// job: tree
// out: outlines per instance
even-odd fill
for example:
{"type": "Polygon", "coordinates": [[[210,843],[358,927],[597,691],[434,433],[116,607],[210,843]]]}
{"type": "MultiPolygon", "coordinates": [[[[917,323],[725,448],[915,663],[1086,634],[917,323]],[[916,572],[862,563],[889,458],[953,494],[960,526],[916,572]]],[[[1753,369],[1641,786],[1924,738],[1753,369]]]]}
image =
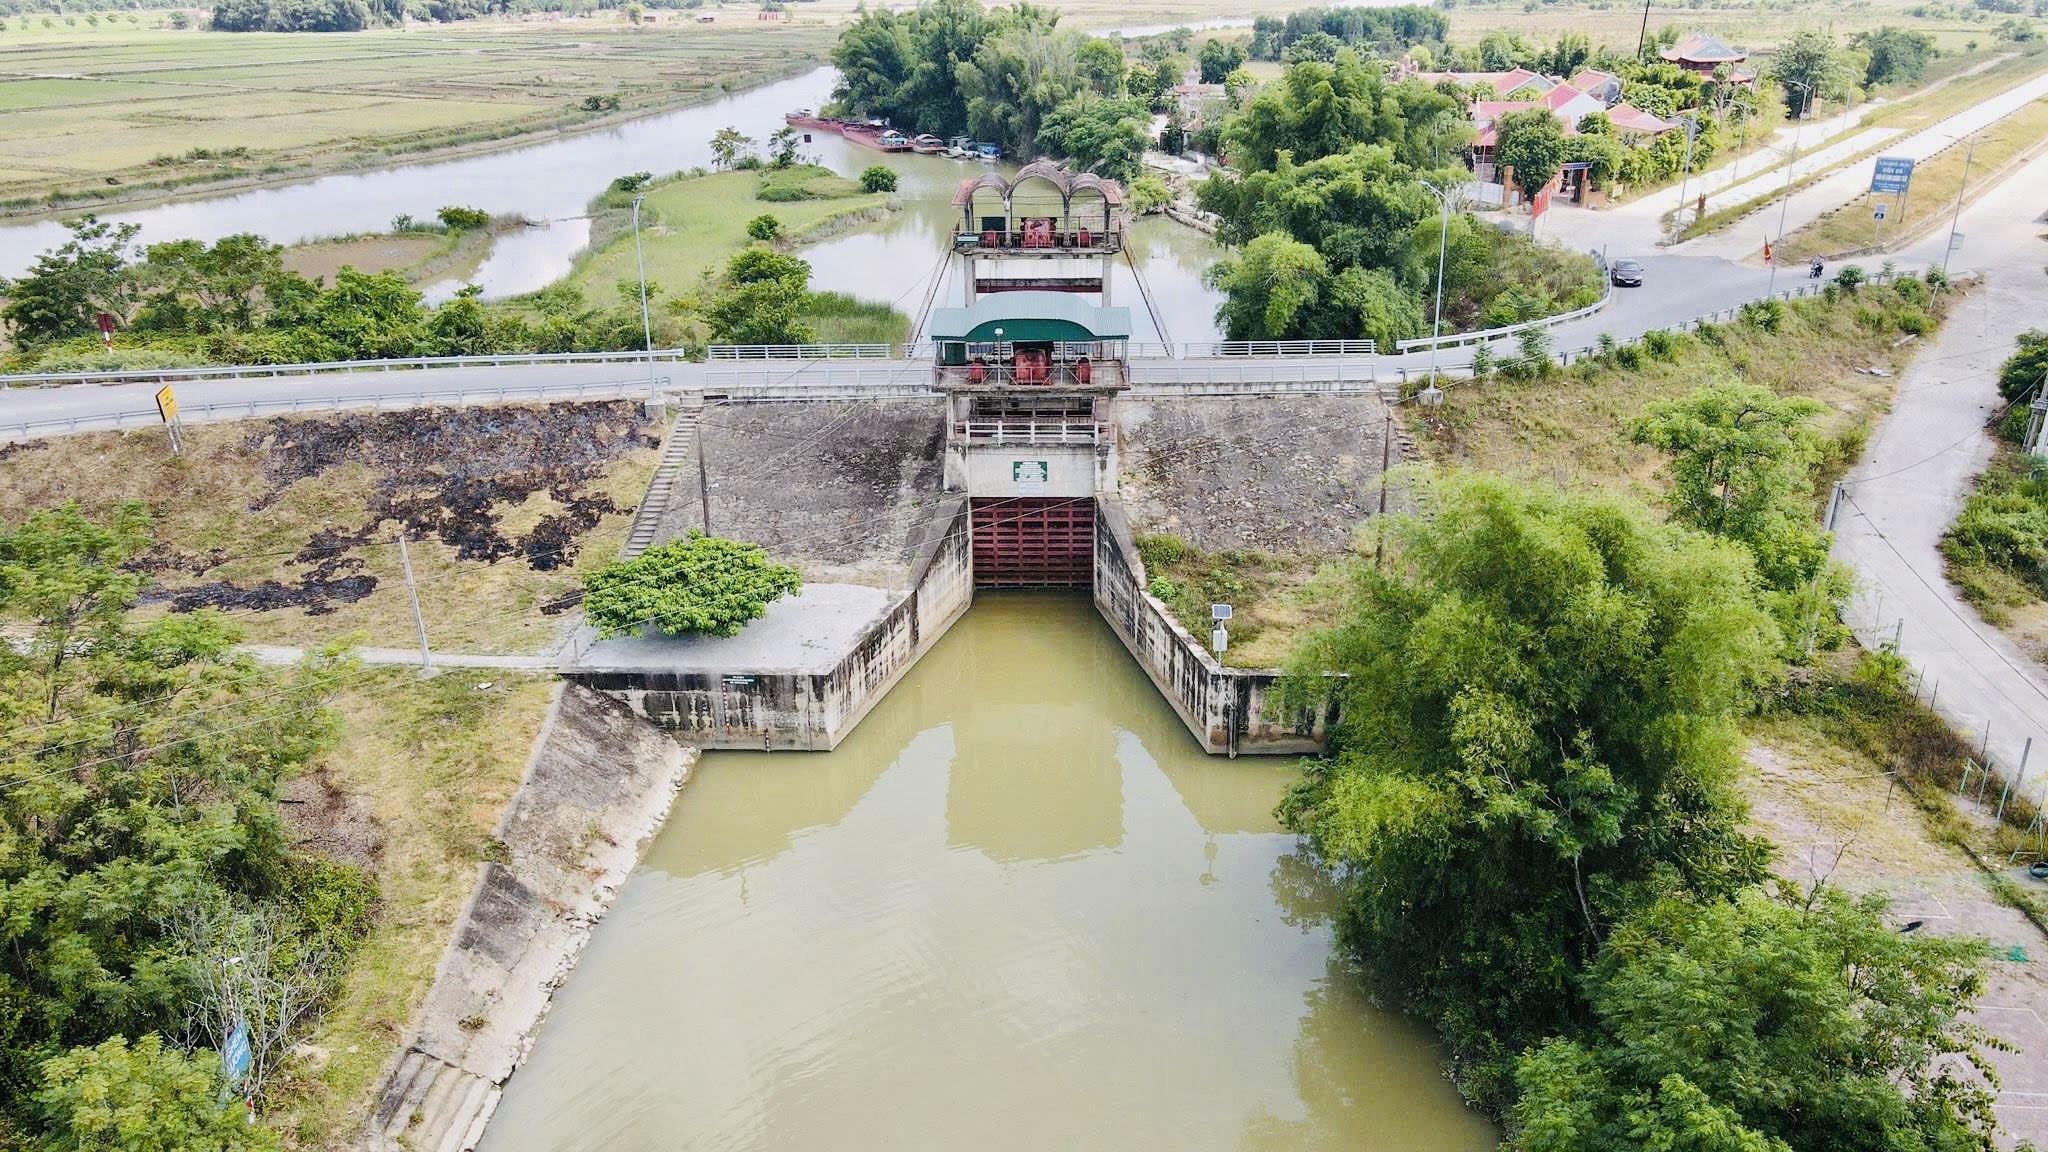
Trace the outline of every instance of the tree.
{"type": "Polygon", "coordinates": [[[1224,84],[1231,72],[1243,65],[1249,57],[1247,47],[1244,41],[1234,39],[1229,41],[1213,38],[1204,43],[1197,56],[1201,82],[1205,84],[1224,84]]]}
{"type": "Polygon", "coordinates": [[[1040,125],[1054,109],[1089,85],[1080,72],[1078,57],[1079,33],[1060,33],[1034,23],[1003,32],[982,42],[971,59],[961,64],[956,74],[966,109],[969,130],[976,136],[1035,151],[1040,125]]]}
{"type": "Polygon", "coordinates": [[[1775,899],[1754,888],[1729,901],[1665,898],[1615,931],[1584,982],[1595,1025],[1583,1038],[1552,1040],[1518,1060],[1515,1152],[1631,1152],[1643,1148],[1778,1152],[1848,1152],[1865,1148],[1990,1150],[1996,1147],[1995,1071],[1981,1053],[1996,1042],[1964,1017],[1982,986],[1982,942],[1894,931],[1877,896],[1856,901],[1826,887],[1800,899],[1775,899]]]}
{"type": "Polygon", "coordinates": [[[1155,175],[1148,174],[1139,177],[1131,183],[1130,190],[1133,211],[1139,215],[1148,215],[1162,210],[1170,200],[1169,190],[1164,180],[1155,175]]]}
{"type": "Polygon", "coordinates": [[[252,1124],[239,1104],[224,1107],[219,1091],[218,1056],[204,1050],[190,1055],[165,1047],[160,1037],[152,1032],[131,1045],[125,1037],[115,1036],[93,1047],[77,1048],[44,1063],[44,1087],[35,1094],[36,1110],[46,1129],[42,1148],[55,1152],[254,1152],[279,1148],[275,1132],[252,1124]]]}
{"type": "Polygon", "coordinates": [[[1422,485],[1423,516],[1390,518],[1380,527],[1391,557],[1384,567],[1356,563],[1341,622],[1297,651],[1282,692],[1288,704],[1305,707],[1333,692],[1338,706],[1326,757],[1310,761],[1280,810],[1344,887],[1339,939],[1379,990],[1441,1030],[1468,1096],[1491,1108],[1508,1102],[1512,1054],[1582,1019],[1585,1004],[1575,979],[1611,928],[1660,891],[1680,888],[1712,899],[1760,879],[1768,851],[1741,831],[1740,805],[1726,785],[1737,759],[1736,714],[1775,667],[1776,628],[1754,600],[1752,567],[1741,549],[1657,519],[1622,498],[1456,473],[1422,485]]]}
{"type": "Polygon", "coordinates": [[[747,236],[758,241],[772,241],[782,234],[782,226],[780,220],[770,213],[763,213],[749,220],[746,226],[747,236]]]}
{"type": "Polygon", "coordinates": [[[1526,197],[1532,198],[1558,174],[1566,154],[1566,145],[1561,123],[1549,109],[1540,107],[1503,114],[1496,122],[1495,161],[1504,168],[1512,167],[1514,182],[1526,197]]]}
{"type": "Polygon", "coordinates": [[[638,635],[647,627],[672,636],[699,634],[730,636],[763,614],[768,603],[801,590],[801,578],[794,568],[769,563],[759,545],[691,533],[688,537],[651,548],[631,560],[617,562],[586,575],[584,610],[602,638],[620,635],[638,635]]]}
{"type": "Polygon", "coordinates": [[[124,320],[135,296],[135,284],[129,273],[132,243],[140,228],[133,224],[114,225],[90,214],[64,223],[71,236],[55,249],[38,256],[27,275],[4,285],[7,302],[0,312],[16,345],[32,345],[96,332],[98,314],[104,311],[124,320]]]}
{"type": "Polygon", "coordinates": [[[1672,516],[1684,524],[1742,543],[1750,550],[1768,587],[1791,592],[1808,583],[1827,564],[1828,542],[1813,523],[1811,474],[1822,454],[1822,442],[1811,421],[1825,409],[1806,397],[1782,397],[1764,387],[1734,381],[1705,385],[1681,399],[1652,404],[1631,430],[1633,440],[1668,452],[1672,516]]]}
{"type": "Polygon", "coordinates": [[[1325,32],[1319,30],[1310,32],[1291,41],[1282,51],[1282,59],[1290,65],[1307,61],[1333,63],[1345,46],[1342,41],[1325,32]]]}
{"type": "Polygon", "coordinates": [[[742,156],[750,153],[755,143],[752,138],[741,133],[734,127],[728,126],[716,130],[710,142],[715,167],[730,170],[736,165],[742,156]]]}
{"type": "Polygon", "coordinates": [[[898,185],[898,177],[895,171],[883,165],[870,165],[861,172],[859,179],[864,191],[872,194],[897,191],[898,185]]]}
{"type": "Polygon", "coordinates": [[[1885,84],[1917,85],[1924,77],[1927,61],[1935,52],[1933,40],[1928,34],[1888,25],[1873,30],[1860,32],[1851,38],[1850,44],[1868,56],[1863,75],[1863,83],[1867,87],[1885,84]]]}
{"type": "Polygon", "coordinates": [[[750,248],[732,256],[720,287],[707,300],[702,311],[714,338],[720,342],[750,345],[807,344],[815,341],[815,334],[800,318],[809,300],[808,283],[809,265],[800,259],[763,248],[750,248]]]}
{"type": "Polygon", "coordinates": [[[1782,97],[1790,114],[1796,119],[1804,115],[1815,101],[1839,97],[1845,94],[1849,70],[1833,38],[1821,31],[1807,27],[1797,32],[1779,48],[1773,60],[1772,76],[1780,86],[1782,97]]]}
{"type": "Polygon", "coordinates": [[[1244,170],[1276,167],[1280,152],[1288,152],[1298,164],[1345,152],[1361,144],[1385,145],[1399,161],[1420,168],[1454,161],[1465,139],[1462,102],[1413,80],[1390,86],[1379,67],[1366,65],[1347,50],[1333,62],[1309,61],[1292,64],[1279,81],[1262,86],[1224,126],[1223,133],[1232,162],[1244,170]]]}
{"type": "Polygon", "coordinates": [[[1047,116],[1039,134],[1039,145],[1046,154],[1066,156],[1078,167],[1120,181],[1130,181],[1140,172],[1150,116],[1138,101],[1127,99],[1107,99],[1086,91],[1060,105],[1047,116]]]}
{"type": "Polygon", "coordinates": [[[1237,259],[1219,261],[1207,272],[1208,283],[1224,292],[1226,298],[1217,308],[1217,320],[1229,340],[1263,340],[1300,338],[1313,305],[1318,301],[1328,270],[1324,258],[1315,249],[1282,233],[1270,233],[1253,238],[1237,259]]]}
{"type": "Polygon", "coordinates": [[[792,167],[797,161],[802,136],[793,126],[785,125],[771,133],[768,140],[771,166],[784,169],[792,167]]]}
{"type": "Polygon", "coordinates": [[[258,321],[264,286],[283,275],[282,247],[253,234],[237,234],[209,244],[196,240],[169,241],[148,246],[144,262],[135,270],[141,305],[134,322],[138,329],[185,333],[251,330],[258,321]]]}
{"type": "Polygon", "coordinates": [[[2017,349],[2001,366],[1998,382],[2001,398],[2014,403],[2026,398],[2038,388],[2048,387],[2048,331],[2030,330],[2017,336],[2017,349]]]}
{"type": "Polygon", "coordinates": [[[325,345],[339,359],[387,359],[416,355],[426,319],[421,294],[404,275],[393,269],[369,275],[346,265],[336,273],[333,286],[293,308],[274,308],[269,321],[276,327],[302,327],[315,346],[325,345]]]}
{"type": "Polygon", "coordinates": [[[490,214],[484,210],[475,208],[456,205],[449,205],[438,210],[437,217],[444,227],[457,232],[485,227],[490,223],[490,214]]]}

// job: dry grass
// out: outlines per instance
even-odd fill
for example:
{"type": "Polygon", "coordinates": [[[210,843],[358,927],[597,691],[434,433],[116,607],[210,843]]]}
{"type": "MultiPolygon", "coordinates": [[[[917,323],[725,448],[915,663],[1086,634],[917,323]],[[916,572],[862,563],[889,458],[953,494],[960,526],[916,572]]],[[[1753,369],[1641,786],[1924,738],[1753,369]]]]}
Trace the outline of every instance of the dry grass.
{"type": "Polygon", "coordinates": [[[374,867],[382,899],[377,924],[360,949],[338,997],[309,1041],[320,1049],[321,1067],[302,1066],[271,1118],[293,1148],[344,1150],[364,1116],[377,1075],[401,1044],[409,1022],[429,989],[449,935],[475,881],[477,866],[492,853],[495,823],[518,785],[553,689],[547,678],[458,670],[423,682],[409,670],[389,669],[371,672],[334,702],[344,721],[342,741],[314,767],[345,794],[368,799],[382,840],[374,867]]]}
{"type": "MultiPolygon", "coordinates": [[[[360,431],[364,424],[335,425],[336,417],[289,422],[253,421],[188,427],[186,455],[172,459],[161,431],[86,434],[12,448],[0,473],[0,516],[13,521],[36,509],[75,499],[92,511],[124,499],[142,499],[156,512],[158,548],[150,556],[153,589],[164,592],[228,586],[245,591],[274,583],[294,592],[327,567],[330,577],[370,577],[376,587],[360,600],[332,594],[307,605],[258,610],[231,597],[217,597],[252,642],[309,645],[352,636],[372,645],[410,647],[415,637],[398,551],[390,542],[399,524],[371,515],[388,500],[416,502],[459,540],[483,531],[513,542],[536,539],[543,518],[565,512],[564,498],[612,506],[586,526],[566,515],[570,564],[539,570],[517,550],[493,560],[469,558],[439,534],[414,530],[410,552],[431,644],[446,651],[546,653],[559,643],[571,614],[543,614],[540,607],[580,588],[582,572],[615,556],[659,453],[650,443],[660,430],[633,419],[631,438],[601,436],[579,450],[608,455],[579,477],[566,476],[528,492],[520,430],[561,429],[576,406],[493,410],[487,426],[503,430],[500,443],[475,435],[463,486],[490,486],[494,475],[518,480],[504,496],[463,512],[434,503],[453,485],[436,462],[409,460],[397,449],[378,461],[344,460],[299,476],[277,476],[281,446],[338,427],[360,431]],[[307,547],[334,532],[356,534],[335,557],[307,547]],[[502,451],[511,471],[493,474],[488,465],[502,451]]],[[[354,419],[403,422],[404,413],[354,419]]]]}
{"type": "MultiPolygon", "coordinates": [[[[1615,488],[1650,501],[1662,496],[1656,474],[1662,462],[1656,451],[1630,443],[1628,428],[1650,403],[1681,397],[1709,380],[1733,376],[1821,402],[1827,410],[1818,423],[1822,433],[1847,449],[1855,447],[1886,408],[1897,379],[1916,349],[1913,343],[1895,348],[1899,332],[1867,328],[1857,322],[1858,299],[1846,296],[1836,305],[1817,298],[1788,305],[1782,332],[1773,335],[1736,323],[1717,327],[1712,341],[1696,336],[1683,337],[1670,361],[1646,357],[1638,369],[1586,363],[1541,382],[1498,379],[1481,384],[1461,383],[1447,390],[1447,403],[1433,417],[1414,406],[1405,407],[1426,458],[1484,468],[1526,478],[1615,488]],[[1859,370],[1875,366],[1893,375],[1879,378],[1859,370]]],[[[1885,289],[1868,287],[1865,297],[1885,289]]]]}
{"type": "Polygon", "coordinates": [[[412,269],[440,253],[445,243],[445,237],[422,233],[366,236],[296,245],[285,250],[283,261],[287,269],[313,279],[330,280],[341,267],[351,267],[366,273],[412,269]]]}
{"type": "Polygon", "coordinates": [[[1310,633],[1334,626],[1340,620],[1343,573],[1337,556],[1283,555],[1252,550],[1203,552],[1181,543],[1179,557],[1167,560],[1152,542],[1179,539],[1168,534],[1148,534],[1139,539],[1153,591],[1188,631],[1205,644],[1213,627],[1210,605],[1229,602],[1234,608],[1228,649],[1219,659],[1226,665],[1244,668],[1270,668],[1284,665],[1298,643],[1310,633]]]}

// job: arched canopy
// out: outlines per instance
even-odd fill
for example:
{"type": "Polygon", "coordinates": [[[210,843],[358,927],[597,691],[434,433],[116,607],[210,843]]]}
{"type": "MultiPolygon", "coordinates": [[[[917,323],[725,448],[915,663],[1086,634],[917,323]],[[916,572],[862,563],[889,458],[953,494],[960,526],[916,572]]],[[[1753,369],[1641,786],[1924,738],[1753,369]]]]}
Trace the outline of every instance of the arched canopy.
{"type": "Polygon", "coordinates": [[[1011,179],[990,171],[962,181],[951,202],[962,211],[966,231],[981,231],[988,216],[976,212],[989,206],[984,191],[997,190],[1003,199],[1006,230],[1015,230],[1017,218],[1055,216],[1061,227],[1097,227],[1093,208],[1100,203],[1100,229],[1106,233],[1111,229],[1113,214],[1123,204],[1123,190],[1118,183],[1091,172],[1069,173],[1050,161],[1040,159],[1024,166],[1011,179]],[[1074,219],[1077,198],[1089,210],[1085,222],[1074,219]]]}
{"type": "Polygon", "coordinates": [[[933,309],[928,329],[933,340],[942,343],[984,343],[997,341],[996,330],[1001,329],[1003,343],[1055,342],[1067,344],[1129,339],[1131,324],[1129,308],[1095,306],[1069,293],[1020,291],[993,294],[968,307],[933,309]]]}

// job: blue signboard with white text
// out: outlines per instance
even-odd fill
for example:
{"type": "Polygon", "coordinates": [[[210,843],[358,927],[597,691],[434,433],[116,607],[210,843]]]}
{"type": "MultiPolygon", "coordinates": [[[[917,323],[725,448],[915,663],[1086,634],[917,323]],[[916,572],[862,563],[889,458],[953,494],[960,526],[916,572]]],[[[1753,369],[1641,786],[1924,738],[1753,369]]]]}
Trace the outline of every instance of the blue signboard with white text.
{"type": "Polygon", "coordinates": [[[1901,157],[1881,157],[1876,160],[1870,191],[1874,193],[1901,194],[1907,192],[1914,165],[1913,159],[1901,157]]]}

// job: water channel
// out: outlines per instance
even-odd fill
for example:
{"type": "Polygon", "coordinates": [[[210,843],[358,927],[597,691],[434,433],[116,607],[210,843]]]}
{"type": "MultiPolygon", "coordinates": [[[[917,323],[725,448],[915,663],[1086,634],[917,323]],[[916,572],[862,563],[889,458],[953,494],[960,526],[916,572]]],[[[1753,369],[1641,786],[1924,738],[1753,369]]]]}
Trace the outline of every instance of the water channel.
{"type": "Polygon", "coordinates": [[[1291,760],[1206,758],[1084,597],[986,594],[834,753],[707,754],[559,996],[527,1064],[511,1079],[482,1152],[687,1149],[1374,1149],[1447,1152],[1492,1148],[1496,1135],[1438,1074],[1439,1055],[1409,1022],[1371,1007],[1330,951],[1330,895],[1270,814],[1293,771],[1291,760]]]}
{"type": "MultiPolygon", "coordinates": [[[[663,173],[711,164],[709,141],[715,130],[730,125],[760,141],[782,125],[784,112],[818,107],[828,99],[837,71],[826,67],[705,104],[593,131],[465,157],[339,174],[223,195],[100,213],[103,218],[141,225],[139,244],[186,237],[209,241],[248,231],[285,244],[326,236],[385,230],[400,213],[426,218],[447,204],[474,206],[496,214],[519,213],[542,225],[501,237],[470,279],[495,298],[536,290],[568,273],[589,235],[587,203],[616,176],[640,170],[663,173]]],[[[813,287],[889,303],[915,316],[955,215],[948,202],[960,179],[983,170],[976,163],[907,154],[886,155],[819,133],[803,152],[845,175],[880,161],[898,170],[903,211],[886,220],[836,236],[802,251],[814,268],[813,287]]],[[[1175,341],[1215,339],[1215,294],[1200,279],[1219,251],[1211,239],[1160,218],[1138,222],[1130,243],[1175,341]]],[[[62,242],[66,233],[56,219],[0,221],[0,276],[21,275],[37,255],[62,242]]],[[[1147,319],[1128,266],[1117,264],[1111,288],[1115,302],[1132,305],[1136,340],[1161,339],[1147,319]]],[[[443,298],[459,286],[453,282],[431,286],[430,298],[443,298]]],[[[949,283],[937,298],[940,305],[959,303],[949,283]]]]}

